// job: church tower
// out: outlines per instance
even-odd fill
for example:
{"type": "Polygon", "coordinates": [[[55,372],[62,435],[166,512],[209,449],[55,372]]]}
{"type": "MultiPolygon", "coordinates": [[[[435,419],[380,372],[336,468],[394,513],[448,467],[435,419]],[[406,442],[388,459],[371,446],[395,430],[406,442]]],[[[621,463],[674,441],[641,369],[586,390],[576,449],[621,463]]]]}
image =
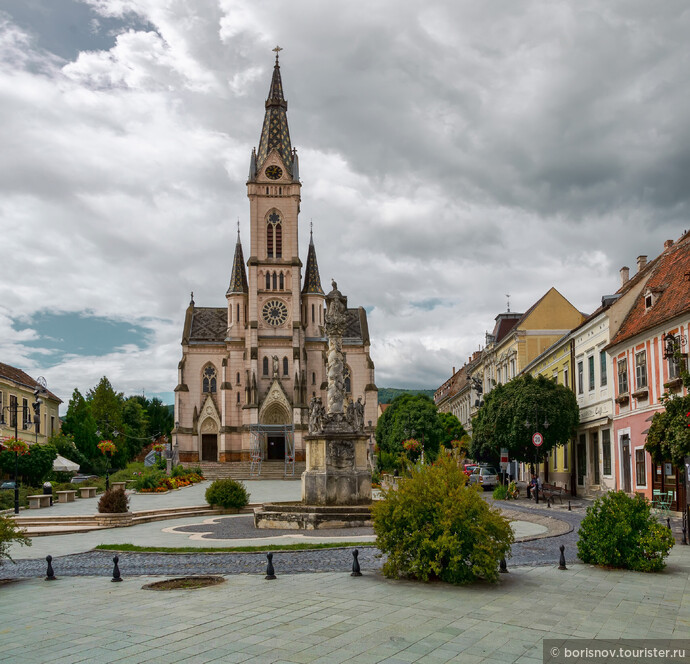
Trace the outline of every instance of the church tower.
{"type": "MultiPolygon", "coordinates": [[[[297,153],[291,144],[279,59],[277,48],[258,147],[251,152],[247,185],[250,225],[249,257],[245,267],[243,249],[238,232],[225,308],[199,307],[192,301],[187,309],[182,339],[183,356],[179,365],[175,401],[176,436],[181,462],[216,462],[279,461],[299,475],[305,452],[304,437],[308,429],[308,401],[313,397],[326,398],[326,339],[323,331],[325,298],[320,278],[313,236],[311,232],[303,283],[299,251],[298,217],[300,212],[301,188],[297,153]]],[[[348,322],[343,341],[346,360],[346,390],[350,399],[362,398],[365,403],[365,424],[371,419],[370,433],[376,424],[377,396],[365,309],[361,307],[347,310],[348,322]]]]}

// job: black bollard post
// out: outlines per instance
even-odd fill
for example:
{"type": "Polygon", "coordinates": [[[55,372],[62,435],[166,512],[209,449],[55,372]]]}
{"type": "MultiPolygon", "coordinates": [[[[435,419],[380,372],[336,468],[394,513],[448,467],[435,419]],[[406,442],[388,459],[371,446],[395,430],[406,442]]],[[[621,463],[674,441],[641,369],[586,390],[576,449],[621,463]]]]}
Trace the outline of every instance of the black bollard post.
{"type": "Polygon", "coordinates": [[[688,537],[687,539],[688,530],[687,509],[683,512],[682,527],[682,536],[683,534],[682,542],[683,546],[688,544],[688,537]]]}
{"type": "Polygon", "coordinates": [[[551,499],[549,496],[547,499],[547,508],[551,508],[551,499]]]}
{"type": "Polygon", "coordinates": [[[564,549],[565,549],[564,545],[560,545],[560,554],[559,565],[558,569],[561,570],[567,570],[565,557],[564,553],[564,549]]]}
{"type": "Polygon", "coordinates": [[[359,552],[356,548],[352,553],[353,557],[353,561],[352,570],[351,576],[355,577],[362,576],[362,574],[360,570],[360,566],[358,560],[358,556],[359,552]]]}
{"type": "Polygon", "coordinates": [[[272,561],[273,555],[270,551],[267,555],[267,562],[268,560],[265,579],[268,580],[272,580],[276,579],[274,567],[272,561]]]}
{"type": "Polygon", "coordinates": [[[667,518],[667,526],[670,531],[671,529],[670,518],[667,518]]]}
{"type": "Polygon", "coordinates": [[[113,558],[114,565],[113,572],[113,576],[110,582],[121,582],[122,579],[118,564],[119,560],[118,555],[113,558]]]}
{"type": "Polygon", "coordinates": [[[509,573],[507,569],[507,565],[505,557],[502,557],[502,558],[499,565],[499,572],[502,573],[509,573]]]}
{"type": "Polygon", "coordinates": [[[568,504],[568,511],[572,511],[571,508],[571,502],[569,499],[568,504]]]}
{"type": "Polygon", "coordinates": [[[56,580],[58,578],[54,575],[54,571],[52,565],[52,556],[48,555],[46,558],[47,564],[47,570],[45,580],[50,581],[56,580]]]}

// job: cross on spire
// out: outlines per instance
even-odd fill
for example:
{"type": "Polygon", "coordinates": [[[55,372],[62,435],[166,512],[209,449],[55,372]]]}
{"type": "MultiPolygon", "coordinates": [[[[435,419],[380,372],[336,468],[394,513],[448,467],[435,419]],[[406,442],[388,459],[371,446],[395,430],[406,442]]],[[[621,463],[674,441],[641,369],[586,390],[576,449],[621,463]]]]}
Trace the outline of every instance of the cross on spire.
{"type": "Polygon", "coordinates": [[[279,57],[279,52],[283,50],[282,48],[277,45],[274,49],[272,49],[276,54],[276,64],[278,63],[279,57]]]}

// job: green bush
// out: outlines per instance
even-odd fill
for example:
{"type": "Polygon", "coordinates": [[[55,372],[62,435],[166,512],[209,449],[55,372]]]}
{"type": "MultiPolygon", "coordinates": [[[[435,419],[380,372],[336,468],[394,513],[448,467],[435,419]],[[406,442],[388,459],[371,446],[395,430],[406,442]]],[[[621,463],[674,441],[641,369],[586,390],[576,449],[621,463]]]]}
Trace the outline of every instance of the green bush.
{"type": "MultiPolygon", "coordinates": [[[[28,507],[28,495],[35,495],[43,493],[43,487],[38,488],[21,484],[20,483],[19,500],[20,507],[28,507]]],[[[14,509],[14,489],[9,489],[0,491],[0,510],[14,509]]]]}
{"type": "Polygon", "coordinates": [[[17,542],[21,545],[30,546],[32,545],[31,539],[26,536],[24,531],[18,528],[13,518],[0,515],[0,565],[6,559],[12,560],[9,551],[12,544],[17,542]]]}
{"type": "Polygon", "coordinates": [[[398,490],[385,490],[383,500],[373,504],[372,509],[377,547],[388,556],[382,570],[387,577],[409,577],[426,581],[435,577],[447,582],[461,584],[483,579],[494,582],[498,580],[498,568],[501,558],[509,556],[514,536],[507,520],[485,502],[475,488],[466,486],[467,478],[454,460],[441,456],[433,466],[413,466],[410,478],[401,479],[398,490]]]}
{"type": "Polygon", "coordinates": [[[157,487],[162,479],[166,477],[166,475],[163,471],[156,469],[146,471],[143,475],[135,478],[134,483],[134,487],[137,491],[141,491],[143,489],[148,489],[152,490],[157,487]]]}
{"type": "Polygon", "coordinates": [[[186,475],[190,473],[190,470],[181,465],[175,465],[171,470],[170,476],[174,478],[175,477],[181,477],[186,475]]]}
{"type": "Polygon", "coordinates": [[[126,513],[129,509],[129,500],[124,490],[120,489],[113,490],[111,489],[102,494],[99,500],[98,507],[98,513],[126,513]]]}
{"type": "Polygon", "coordinates": [[[205,498],[209,505],[219,506],[225,508],[231,508],[240,509],[244,507],[248,504],[250,496],[243,484],[232,479],[221,479],[213,482],[207,489],[205,493],[205,498]]]}
{"type": "Polygon", "coordinates": [[[506,500],[508,497],[508,485],[497,485],[494,489],[493,494],[493,498],[497,500],[506,500]]]}
{"type": "Polygon", "coordinates": [[[595,501],[589,509],[579,528],[578,555],[583,562],[593,564],[647,572],[660,571],[665,567],[664,559],[669,553],[674,541],[671,531],[660,523],[651,512],[651,505],[647,499],[639,495],[632,497],[621,491],[608,493],[595,501]]]}

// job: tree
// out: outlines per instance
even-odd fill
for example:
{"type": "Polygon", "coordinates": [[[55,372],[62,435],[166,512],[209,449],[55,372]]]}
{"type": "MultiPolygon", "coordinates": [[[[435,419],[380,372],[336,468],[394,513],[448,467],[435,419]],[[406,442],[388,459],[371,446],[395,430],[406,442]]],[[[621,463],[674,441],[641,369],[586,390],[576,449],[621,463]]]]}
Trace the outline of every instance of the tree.
{"type": "MultiPolygon", "coordinates": [[[[49,444],[37,444],[29,445],[29,450],[27,454],[19,455],[16,462],[19,476],[27,483],[33,486],[37,486],[41,484],[52,470],[53,462],[57,455],[57,451],[55,447],[49,444]]],[[[0,452],[0,469],[4,472],[10,474],[14,474],[15,462],[15,453],[8,450],[0,452]]]]}
{"type": "Polygon", "coordinates": [[[376,434],[376,441],[381,451],[391,455],[397,456],[403,453],[403,441],[410,438],[415,438],[424,443],[425,453],[431,461],[438,455],[439,445],[444,433],[435,404],[427,395],[419,395],[405,394],[395,398],[391,404],[384,412],[377,425],[376,434]]]}
{"type": "Polygon", "coordinates": [[[76,387],[69,402],[67,412],[62,422],[62,432],[73,437],[76,447],[88,461],[97,458],[100,454],[96,446],[99,440],[96,434],[98,427],[91,410],[91,405],[83,396],[76,387]]]}
{"type": "Polygon", "coordinates": [[[107,377],[103,376],[96,387],[87,392],[87,399],[90,404],[92,413],[100,432],[99,439],[113,440],[117,447],[117,451],[113,456],[111,461],[114,467],[124,467],[129,459],[129,451],[124,434],[123,407],[124,400],[123,393],[116,393],[107,377]]]}
{"type": "Polygon", "coordinates": [[[507,448],[512,459],[525,462],[533,462],[544,458],[544,454],[559,445],[566,443],[574,436],[579,419],[579,410],[575,394],[569,389],[541,375],[534,379],[530,374],[518,377],[503,385],[498,385],[485,396],[484,403],[473,420],[471,454],[476,459],[498,463],[501,448],[507,448]],[[543,434],[544,441],[541,447],[533,446],[532,435],[537,431],[543,434]],[[548,427],[542,425],[546,420],[548,427]],[[527,421],[531,426],[524,426],[527,421]]]}
{"type": "Polygon", "coordinates": [[[127,458],[131,459],[141,452],[142,448],[151,441],[149,422],[146,410],[137,397],[130,397],[124,402],[122,414],[123,416],[123,432],[126,436],[127,458]]]}
{"type": "Polygon", "coordinates": [[[440,442],[444,447],[451,448],[450,442],[454,440],[460,441],[468,434],[457,417],[450,413],[443,412],[438,414],[439,419],[443,432],[441,436],[440,442]]]}
{"type": "Polygon", "coordinates": [[[5,558],[13,561],[10,554],[10,549],[13,543],[15,543],[26,546],[31,546],[32,542],[30,538],[26,536],[25,531],[19,528],[12,517],[0,515],[0,566],[5,558]]]}
{"type": "Polygon", "coordinates": [[[67,459],[80,465],[84,464],[87,460],[83,454],[76,446],[73,436],[64,432],[64,429],[51,436],[48,442],[56,449],[57,453],[67,459]]]}

